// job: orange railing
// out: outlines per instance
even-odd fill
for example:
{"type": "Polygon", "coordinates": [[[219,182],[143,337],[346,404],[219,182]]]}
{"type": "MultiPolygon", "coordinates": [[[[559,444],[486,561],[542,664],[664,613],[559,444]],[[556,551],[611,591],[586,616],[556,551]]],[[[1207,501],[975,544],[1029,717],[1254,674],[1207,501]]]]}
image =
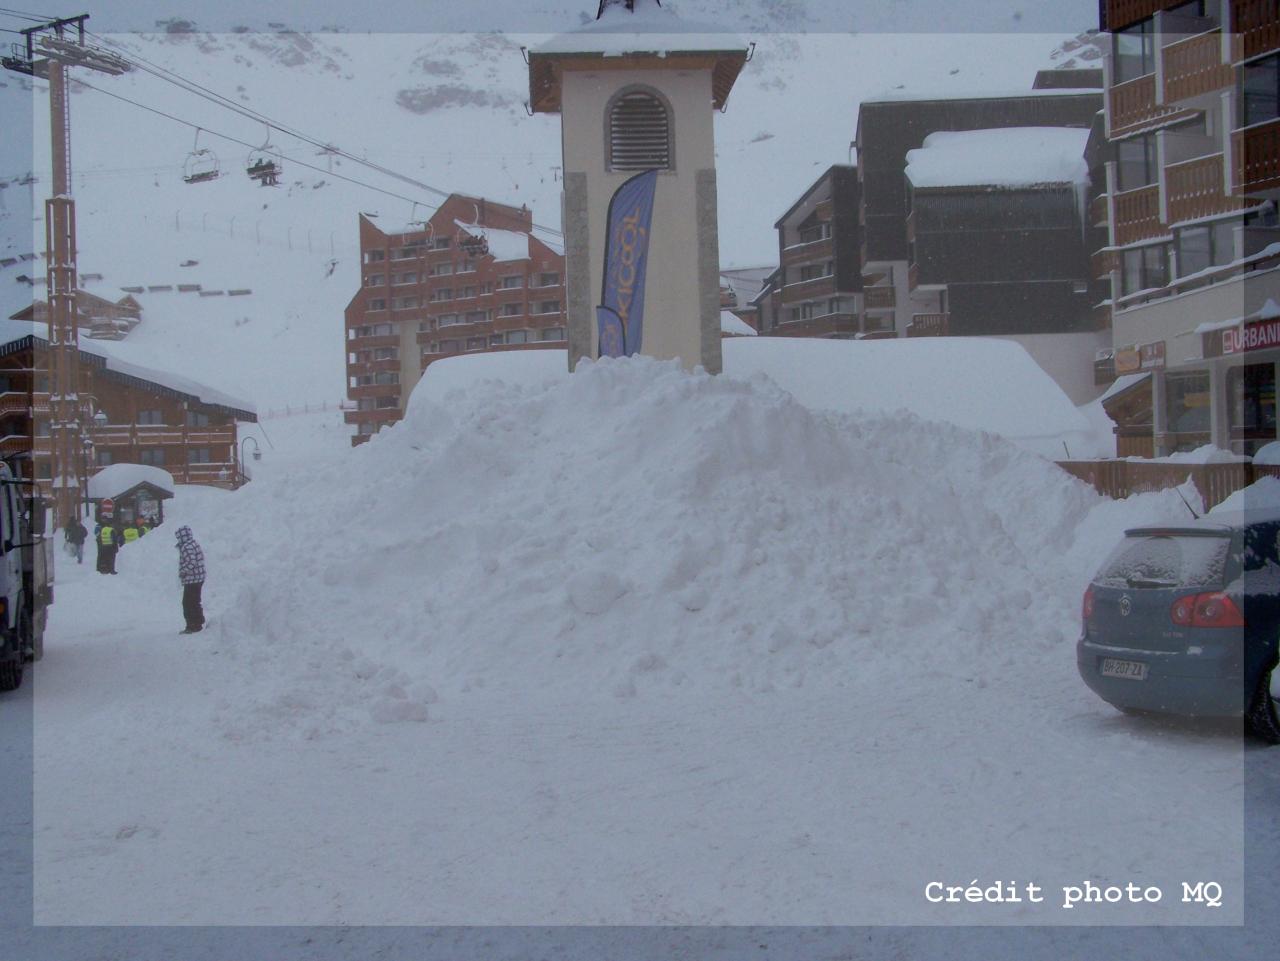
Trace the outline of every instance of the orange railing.
{"type": "Polygon", "coordinates": [[[1234,58],[1238,62],[1280,48],[1280,14],[1275,0],[1231,0],[1232,28],[1238,38],[1234,58]]]}
{"type": "Polygon", "coordinates": [[[895,307],[895,295],[894,288],[890,286],[864,287],[864,308],[870,310],[879,309],[891,309],[895,307]]]}
{"type": "Polygon", "coordinates": [[[949,313],[925,313],[913,315],[912,321],[908,326],[906,331],[907,337],[947,336],[949,332],[949,313]]]}
{"type": "Polygon", "coordinates": [[[1235,193],[1280,189],[1280,120],[1274,120],[1232,132],[1234,160],[1233,182],[1235,193]]]}
{"type": "Polygon", "coordinates": [[[1164,99],[1167,104],[1231,86],[1233,81],[1232,65],[1223,63],[1222,50],[1222,35],[1219,29],[1175,42],[1162,49],[1164,80],[1164,99]]]}
{"type": "Polygon", "coordinates": [[[1171,165],[1166,168],[1166,186],[1170,222],[1174,223],[1238,209],[1239,204],[1235,199],[1227,197],[1224,191],[1223,155],[1219,153],[1171,165]]]}
{"type": "Polygon", "coordinates": [[[1114,199],[1115,213],[1115,244],[1122,246],[1142,240],[1163,235],[1167,230],[1161,222],[1159,214],[1159,192],[1157,184],[1117,194],[1114,199]]]}

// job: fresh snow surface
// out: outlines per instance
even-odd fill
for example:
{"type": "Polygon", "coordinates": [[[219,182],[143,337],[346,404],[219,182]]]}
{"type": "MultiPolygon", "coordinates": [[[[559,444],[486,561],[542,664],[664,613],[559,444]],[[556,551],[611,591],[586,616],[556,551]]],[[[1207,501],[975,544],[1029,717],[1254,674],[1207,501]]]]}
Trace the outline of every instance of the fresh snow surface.
{"type": "Polygon", "coordinates": [[[334,413],[268,421],[271,446],[253,483],[235,493],[180,487],[166,523],[191,525],[207,556],[206,632],[181,639],[175,553],[167,538],[146,538],[123,549],[116,579],[63,563],[45,660],[35,670],[35,920],[37,924],[449,924],[1240,923],[1241,751],[1237,734],[1125,718],[1095,698],[1076,676],[1074,642],[1083,587],[1126,527],[1180,520],[1186,509],[1173,491],[1107,502],[1051,464],[996,437],[900,414],[814,412],[760,376],[715,378],[644,358],[585,363],[573,377],[553,373],[562,351],[527,351],[433,364],[404,421],[355,450],[346,447],[334,413]],[[1225,907],[1211,913],[1177,901],[1064,913],[1058,906],[929,906],[919,892],[931,878],[966,884],[975,876],[1064,884],[1091,879],[1163,884],[1210,876],[1224,885],[1225,907]]]}
{"type": "Polygon", "coordinates": [[[1035,127],[963,131],[939,131],[927,135],[921,147],[907,152],[906,175],[916,188],[990,185],[1010,188],[1046,184],[1080,184],[1088,181],[1088,167],[1083,155],[1090,131],[1083,129],[1035,127]]]}
{"type": "Polygon", "coordinates": [[[757,331],[730,311],[722,310],[720,316],[721,332],[739,336],[758,336],[757,331]]]}
{"type": "Polygon", "coordinates": [[[1178,452],[1159,458],[1152,458],[1130,457],[1125,459],[1132,461],[1200,465],[1215,464],[1240,463],[1250,461],[1249,457],[1235,454],[1229,451],[1218,448],[1211,444],[1206,444],[1193,450],[1178,452]]]}
{"type": "Polygon", "coordinates": [[[1233,493],[1209,511],[1207,516],[1223,519],[1230,522],[1248,514],[1267,512],[1280,512],[1280,477],[1264,476],[1251,485],[1233,493]]]}
{"type": "Polygon", "coordinates": [[[149,465],[126,463],[118,463],[103,468],[88,480],[88,495],[90,499],[96,500],[121,494],[142,483],[148,483],[157,488],[172,494],[174,490],[174,482],[171,474],[161,468],[149,465]]]}
{"type": "Polygon", "coordinates": [[[1253,456],[1252,460],[1255,465],[1276,466],[1280,466],[1280,441],[1269,443],[1261,447],[1253,456]]]}

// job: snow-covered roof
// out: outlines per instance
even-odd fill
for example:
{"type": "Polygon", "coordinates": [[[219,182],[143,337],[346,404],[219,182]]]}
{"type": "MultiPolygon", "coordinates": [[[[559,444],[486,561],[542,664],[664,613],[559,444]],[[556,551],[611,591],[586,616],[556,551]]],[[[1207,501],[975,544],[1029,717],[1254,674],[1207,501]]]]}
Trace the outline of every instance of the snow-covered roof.
{"type": "Polygon", "coordinates": [[[484,238],[488,245],[488,253],[498,261],[514,261],[530,259],[529,246],[529,235],[525,233],[478,226],[455,220],[455,225],[471,236],[484,238]]]}
{"type": "Polygon", "coordinates": [[[1255,313],[1233,319],[1200,323],[1194,330],[1194,334],[1205,334],[1232,328],[1242,324],[1262,320],[1271,320],[1280,318],[1280,305],[1272,298],[1268,298],[1260,309],[1255,313]]]}
{"type": "Polygon", "coordinates": [[[1150,377],[1150,372],[1125,374],[1116,379],[1099,398],[1099,402],[1104,402],[1119,394],[1128,390],[1140,382],[1150,377]]]}
{"type": "MultiPolygon", "coordinates": [[[[241,419],[256,420],[256,408],[254,404],[177,374],[138,365],[121,359],[113,353],[115,346],[111,342],[81,338],[79,342],[80,352],[102,360],[103,367],[118,374],[149,382],[187,396],[201,403],[225,408],[241,419]]],[[[33,337],[42,344],[47,344],[47,326],[24,321],[0,320],[0,345],[6,345],[26,337],[33,337]]]]}
{"type": "Polygon", "coordinates": [[[146,483],[170,495],[174,494],[174,483],[172,475],[159,467],[130,463],[117,463],[104,468],[90,478],[88,482],[88,495],[91,500],[116,497],[127,492],[140,484],[146,483]]]}
{"type": "Polygon", "coordinates": [[[720,324],[722,333],[740,336],[757,336],[758,332],[753,328],[730,311],[722,310],[720,314],[720,324]]]}
{"type": "Polygon", "coordinates": [[[1055,88],[1028,89],[1000,88],[988,90],[958,90],[953,87],[934,88],[904,87],[881,92],[875,96],[862,100],[863,104],[887,103],[909,101],[938,101],[1004,99],[1030,97],[1076,96],[1091,95],[1101,98],[1102,92],[1099,88],[1055,88]]]}
{"type": "Polygon", "coordinates": [[[539,54],[593,53],[608,56],[621,56],[631,53],[676,53],[691,52],[746,51],[747,43],[718,25],[684,20],[669,9],[658,6],[653,0],[637,0],[634,13],[615,6],[607,8],[600,18],[577,30],[556,36],[533,50],[539,54]]]}
{"type": "Polygon", "coordinates": [[[1055,127],[1013,127],[1013,128],[934,132],[925,137],[922,147],[908,151],[905,173],[916,188],[972,186],[982,185],[1014,187],[1042,184],[1085,183],[1089,175],[1084,153],[1089,134],[1088,129],[1055,127]]]}

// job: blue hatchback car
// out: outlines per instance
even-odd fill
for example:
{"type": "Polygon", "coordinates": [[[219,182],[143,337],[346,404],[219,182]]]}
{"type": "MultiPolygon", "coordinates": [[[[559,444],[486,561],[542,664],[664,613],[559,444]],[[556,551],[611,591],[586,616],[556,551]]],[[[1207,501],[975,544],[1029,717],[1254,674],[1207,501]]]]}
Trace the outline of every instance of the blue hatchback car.
{"type": "Polygon", "coordinates": [[[1083,600],[1083,632],[1077,646],[1078,670],[1093,692],[1120,710],[1198,716],[1245,716],[1253,733],[1271,743],[1280,743],[1280,671],[1277,667],[1277,639],[1280,635],[1280,511],[1245,513],[1237,523],[1223,523],[1211,517],[1176,526],[1130,529],[1089,585],[1083,600]]]}

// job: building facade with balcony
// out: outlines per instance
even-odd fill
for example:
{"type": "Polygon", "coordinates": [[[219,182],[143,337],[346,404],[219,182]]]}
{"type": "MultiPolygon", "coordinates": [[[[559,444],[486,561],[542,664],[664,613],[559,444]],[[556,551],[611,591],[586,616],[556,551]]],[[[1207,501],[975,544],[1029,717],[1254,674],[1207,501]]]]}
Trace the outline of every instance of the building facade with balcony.
{"type": "Polygon", "coordinates": [[[774,225],[778,233],[779,268],[764,278],[761,290],[752,301],[757,311],[760,333],[771,336],[853,338],[881,330],[873,322],[871,327],[862,313],[862,287],[860,263],[861,235],[858,220],[860,194],[856,167],[838,164],[825,171],[774,225]]]}
{"type": "Polygon", "coordinates": [[[1280,120],[1280,14],[1274,0],[1198,0],[1176,4],[1152,0],[1102,0],[1100,26],[1111,33],[1106,59],[1106,131],[1111,147],[1104,209],[1108,243],[1094,255],[1094,271],[1112,284],[1113,373],[1140,376],[1126,387],[1130,408],[1141,409],[1149,425],[1149,443],[1138,443],[1121,410],[1118,428],[1132,454],[1164,455],[1209,444],[1246,455],[1277,438],[1276,366],[1280,361],[1280,307],[1280,120]]]}
{"type": "MultiPolygon", "coordinates": [[[[238,458],[238,422],[257,422],[257,414],[251,404],[228,396],[215,389],[171,374],[127,363],[85,344],[79,350],[80,395],[87,400],[93,422],[84,425],[81,476],[88,478],[104,467],[123,463],[151,465],[167,471],[176,482],[233,488],[245,481],[238,458]]],[[[50,496],[55,469],[50,460],[48,342],[27,323],[8,326],[0,343],[0,453],[26,463],[22,475],[34,479],[42,496],[50,496]]]]}
{"type": "MultiPolygon", "coordinates": [[[[937,243],[959,211],[944,214],[943,207],[960,205],[960,200],[943,201],[940,194],[929,199],[927,207],[912,218],[912,192],[906,174],[908,152],[922,149],[929,135],[950,132],[992,131],[1010,128],[1070,128],[1088,132],[1103,104],[1096,70],[1044,71],[1025,94],[986,97],[974,95],[868,101],[860,105],[855,137],[861,193],[860,216],[862,236],[860,263],[866,319],[898,335],[951,332],[950,305],[939,289],[948,282],[937,243]],[[913,236],[921,232],[935,235],[928,240],[930,281],[922,290],[921,265],[913,260],[913,236]]],[[[1002,215],[1016,215],[1003,197],[986,207],[975,196],[970,202],[973,229],[991,230],[1002,215]]],[[[997,178],[1006,157],[988,157],[991,174],[968,178],[977,180],[997,178]]],[[[996,291],[986,301],[998,309],[1004,298],[996,291]]],[[[969,289],[975,313],[980,307],[978,289],[969,289]]],[[[1010,221],[1002,230],[1015,233],[1019,224],[1010,221]]],[[[976,280],[979,275],[965,266],[965,277],[976,280]]],[[[1023,313],[1026,323],[1035,326],[1035,315],[1023,313]]],[[[986,276],[998,280],[994,267],[986,276]]],[[[984,183],[958,186],[992,186],[984,183]]],[[[1078,244],[1085,251],[1083,235],[1078,244]]]]}
{"type": "Polygon", "coordinates": [[[438,359],[472,352],[565,347],[564,256],[557,239],[535,229],[530,210],[452,194],[427,221],[388,230],[363,213],[359,219],[362,287],[346,308],[347,395],[354,408],[343,415],[355,429],[351,444],[359,444],[403,416],[410,392],[430,364],[438,359]]]}

